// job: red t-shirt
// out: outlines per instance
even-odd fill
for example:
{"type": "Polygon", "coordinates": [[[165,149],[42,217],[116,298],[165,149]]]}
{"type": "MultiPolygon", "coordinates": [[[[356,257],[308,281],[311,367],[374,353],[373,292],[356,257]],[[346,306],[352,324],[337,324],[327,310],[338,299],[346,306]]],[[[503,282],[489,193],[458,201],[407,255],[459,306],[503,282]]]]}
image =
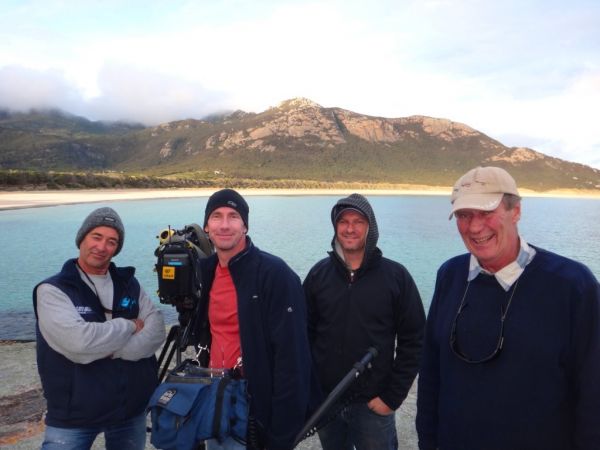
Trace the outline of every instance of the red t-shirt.
{"type": "Polygon", "coordinates": [[[241,357],[241,346],[240,341],[236,291],[228,267],[222,267],[218,263],[209,297],[209,308],[208,313],[212,338],[209,364],[210,368],[234,368],[241,357]]]}

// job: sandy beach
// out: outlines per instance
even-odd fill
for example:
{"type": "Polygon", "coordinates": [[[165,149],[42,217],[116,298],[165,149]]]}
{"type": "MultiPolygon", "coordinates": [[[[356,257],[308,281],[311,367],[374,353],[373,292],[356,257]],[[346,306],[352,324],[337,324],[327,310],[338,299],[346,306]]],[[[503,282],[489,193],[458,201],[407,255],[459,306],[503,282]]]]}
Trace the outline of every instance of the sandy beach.
{"type": "MultiPolygon", "coordinates": [[[[199,188],[197,189],[130,189],[96,190],[64,190],[0,191],[0,210],[40,207],[68,204],[149,199],[208,197],[218,188],[199,188]]],[[[245,196],[277,195],[281,196],[320,195],[348,195],[356,191],[366,196],[381,195],[434,195],[449,196],[451,192],[451,187],[411,185],[401,185],[393,189],[362,189],[358,188],[340,189],[336,188],[330,189],[238,189],[240,193],[245,196]]],[[[539,192],[524,189],[520,189],[521,194],[525,197],[600,198],[600,191],[558,190],[539,192]]]]}
{"type": "MultiPolygon", "coordinates": [[[[58,190],[36,191],[0,191],[0,209],[14,209],[49,206],[65,204],[150,199],[181,198],[208,197],[219,188],[199,188],[197,189],[129,189],[107,190],[58,190]]],[[[432,188],[407,186],[407,189],[237,189],[243,196],[290,195],[298,196],[303,195],[348,195],[354,192],[359,191],[365,195],[447,195],[451,188],[436,187],[432,188]]]]}

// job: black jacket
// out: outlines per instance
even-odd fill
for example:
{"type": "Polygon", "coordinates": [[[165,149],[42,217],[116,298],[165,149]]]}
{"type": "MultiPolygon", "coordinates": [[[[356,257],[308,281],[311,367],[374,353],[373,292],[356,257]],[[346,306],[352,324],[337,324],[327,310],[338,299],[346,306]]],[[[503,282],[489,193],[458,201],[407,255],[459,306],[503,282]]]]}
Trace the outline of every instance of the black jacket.
{"type": "Polygon", "coordinates": [[[367,351],[369,347],[374,347],[380,352],[373,362],[372,369],[365,372],[349,391],[353,401],[367,401],[378,396],[392,409],[397,409],[405,398],[417,374],[422,344],[425,316],[423,307],[416,285],[407,270],[400,264],[383,257],[381,252],[376,246],[378,235],[377,226],[372,209],[364,197],[354,194],[340,201],[332,210],[332,220],[335,229],[335,219],[339,211],[345,207],[350,207],[360,210],[369,220],[369,231],[367,236],[366,251],[361,267],[352,274],[336,251],[335,230],[329,257],[320,261],[311,269],[304,282],[304,289],[307,302],[309,338],[321,386],[326,393],[330,392],[343,377],[367,351]]]}
{"type": "MultiPolygon", "coordinates": [[[[236,289],[238,304],[238,314],[244,375],[247,380],[250,400],[250,412],[259,425],[262,438],[268,449],[291,449],[295,437],[302,427],[309,412],[311,364],[310,353],[306,331],[306,312],[300,280],[283,260],[260,250],[247,238],[247,248],[231,259],[228,266],[236,289]]],[[[200,327],[199,334],[203,335],[208,326],[207,310],[209,295],[218,261],[217,256],[213,255],[201,262],[203,285],[200,327]]],[[[201,343],[208,344],[208,338],[201,343]]]]}

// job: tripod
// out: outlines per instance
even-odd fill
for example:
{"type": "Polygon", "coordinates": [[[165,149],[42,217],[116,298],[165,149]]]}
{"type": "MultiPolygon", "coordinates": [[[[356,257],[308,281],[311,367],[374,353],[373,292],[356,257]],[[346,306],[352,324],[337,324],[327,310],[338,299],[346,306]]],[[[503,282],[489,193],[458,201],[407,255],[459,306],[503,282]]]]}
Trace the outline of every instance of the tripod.
{"type": "Polygon", "coordinates": [[[200,307],[200,301],[196,301],[195,306],[193,310],[183,310],[179,315],[179,324],[171,326],[164,345],[158,358],[159,372],[159,383],[163,381],[166,375],[174,355],[176,355],[176,365],[179,366],[182,361],[181,353],[186,350],[188,346],[195,344],[192,339],[200,307]]]}

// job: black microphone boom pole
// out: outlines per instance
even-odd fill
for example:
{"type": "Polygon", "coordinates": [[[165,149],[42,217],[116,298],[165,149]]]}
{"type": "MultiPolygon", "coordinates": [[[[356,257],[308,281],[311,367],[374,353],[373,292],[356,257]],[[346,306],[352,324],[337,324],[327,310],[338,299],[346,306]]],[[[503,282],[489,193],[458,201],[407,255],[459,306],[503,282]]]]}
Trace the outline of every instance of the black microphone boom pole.
{"type": "Polygon", "coordinates": [[[319,422],[330,408],[342,395],[350,386],[358,376],[360,376],[370,363],[378,354],[377,348],[370,347],[367,352],[359,362],[355,363],[353,367],[336,386],[327,397],[317,410],[313,414],[306,423],[303,428],[298,434],[295,441],[294,446],[295,447],[300,443],[319,422]]]}

